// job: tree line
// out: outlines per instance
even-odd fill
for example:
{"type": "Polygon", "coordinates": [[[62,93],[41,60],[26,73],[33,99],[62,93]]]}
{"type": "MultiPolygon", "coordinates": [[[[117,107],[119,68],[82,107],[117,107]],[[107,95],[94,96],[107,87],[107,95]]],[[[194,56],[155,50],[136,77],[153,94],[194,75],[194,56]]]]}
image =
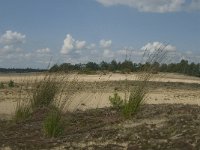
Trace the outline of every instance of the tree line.
{"type": "Polygon", "coordinates": [[[144,64],[140,63],[133,63],[132,61],[126,60],[122,62],[117,62],[116,60],[112,60],[110,63],[103,61],[101,63],[89,62],[85,64],[78,64],[64,63],[59,65],[57,64],[53,65],[49,70],[51,72],[60,72],[58,71],[66,72],[70,72],[77,71],[80,73],[88,73],[86,74],[94,73],[98,71],[104,71],[115,72],[126,73],[137,72],[143,69],[144,68],[154,68],[154,73],[159,72],[181,73],[183,74],[200,77],[200,64],[190,63],[189,64],[188,60],[182,60],[178,63],[162,64],[155,62],[153,64],[147,63],[144,64]]]}
{"type": "Polygon", "coordinates": [[[22,69],[24,68],[0,68],[0,72],[3,73],[23,73],[38,72],[43,72],[48,70],[42,69],[38,69],[26,68],[22,69]]]}

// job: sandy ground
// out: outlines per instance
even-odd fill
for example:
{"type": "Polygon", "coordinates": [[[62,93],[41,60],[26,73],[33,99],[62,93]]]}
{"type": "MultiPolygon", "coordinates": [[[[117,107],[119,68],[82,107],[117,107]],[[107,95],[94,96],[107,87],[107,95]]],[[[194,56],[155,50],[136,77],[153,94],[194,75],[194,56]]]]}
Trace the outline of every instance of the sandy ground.
{"type": "MultiPolygon", "coordinates": [[[[0,75],[0,80],[5,83],[12,79],[17,85],[13,88],[6,87],[0,90],[0,149],[14,149],[50,149],[54,150],[61,149],[88,149],[97,150],[112,149],[119,150],[136,149],[140,150],[147,149],[153,149],[157,150],[164,149],[200,149],[200,132],[199,127],[200,121],[200,79],[198,78],[172,74],[168,74],[164,76],[158,75],[153,81],[148,83],[149,91],[146,97],[146,101],[147,105],[143,105],[137,114],[131,120],[125,120],[122,116],[119,111],[106,107],[110,106],[109,96],[112,96],[115,88],[123,99],[124,95],[123,89],[126,85],[125,78],[132,81],[127,81],[129,86],[134,86],[138,83],[136,75],[122,75],[118,74],[108,75],[81,75],[77,76],[71,75],[68,79],[73,80],[74,76],[78,82],[78,88],[68,89],[76,93],[67,96],[67,88],[61,98],[63,101],[67,102],[64,111],[68,110],[73,111],[79,109],[87,111],[77,111],[74,113],[69,112],[63,114],[65,125],[63,136],[56,138],[47,138],[43,132],[43,121],[47,112],[47,108],[39,109],[33,113],[32,117],[24,122],[14,124],[9,121],[14,113],[17,102],[20,98],[19,91],[24,79],[28,81],[32,80],[35,76],[28,74],[23,76],[15,75],[0,75]],[[103,108],[101,109],[91,109],[89,108],[103,108]]],[[[24,90],[21,95],[24,100],[27,100],[26,93],[24,90]]],[[[41,74],[38,78],[43,78],[41,74]]]]}
{"type": "MultiPolygon", "coordinates": [[[[180,89],[179,87],[169,88],[164,87],[160,87],[155,89],[151,89],[147,95],[146,100],[146,104],[193,104],[200,105],[200,89],[196,88],[184,88],[180,89]]],[[[73,111],[77,109],[86,110],[84,109],[99,108],[106,107],[110,106],[109,97],[113,95],[113,89],[106,91],[101,91],[100,93],[97,87],[94,91],[81,91],[73,95],[70,98],[63,95],[62,101],[63,100],[68,102],[65,108],[65,111],[69,110],[73,111]]],[[[7,118],[11,117],[15,110],[17,102],[17,93],[15,89],[0,89],[0,117],[7,118]]],[[[116,81],[122,81],[126,79],[131,80],[136,80],[138,75],[132,74],[127,75],[121,74],[109,74],[107,75],[70,75],[66,78],[69,80],[73,80],[74,78],[79,81],[91,82],[116,81]]],[[[166,82],[168,83],[172,82],[174,83],[176,82],[192,84],[200,84],[200,79],[195,77],[191,77],[182,75],[172,74],[165,74],[165,76],[160,74],[155,77],[152,81],[166,82]]],[[[14,75],[10,74],[6,75],[7,74],[0,74],[0,82],[8,82],[9,80],[13,80],[17,83],[21,83],[26,80],[32,80],[35,78],[39,79],[43,77],[43,75],[33,75],[27,74],[23,75],[15,74],[14,75]]],[[[123,99],[124,95],[125,96],[123,92],[119,92],[123,99]]]]}
{"type": "MultiPolygon", "coordinates": [[[[64,78],[67,80],[74,80],[74,79],[78,81],[94,82],[111,81],[115,81],[130,80],[138,80],[138,74],[115,74],[97,75],[91,75],[73,74],[69,74],[64,78]]],[[[200,84],[200,79],[197,77],[192,77],[184,75],[177,74],[171,73],[166,74],[160,73],[161,74],[154,75],[154,77],[151,81],[170,82],[175,82],[192,83],[196,83],[200,84]]],[[[31,73],[33,74],[0,74],[0,81],[3,82],[7,82],[11,80],[13,80],[18,83],[28,81],[34,81],[35,79],[39,80],[43,78],[44,76],[44,74],[35,74],[31,73]]]]}

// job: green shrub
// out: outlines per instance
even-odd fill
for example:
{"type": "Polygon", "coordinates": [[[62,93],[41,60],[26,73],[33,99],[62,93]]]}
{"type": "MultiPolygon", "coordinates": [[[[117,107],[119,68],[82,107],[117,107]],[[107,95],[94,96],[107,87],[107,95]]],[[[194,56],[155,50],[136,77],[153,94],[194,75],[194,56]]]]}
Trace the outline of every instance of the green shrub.
{"type": "Polygon", "coordinates": [[[64,129],[63,128],[62,114],[61,113],[59,109],[55,108],[53,108],[49,113],[45,119],[43,123],[43,130],[45,135],[49,137],[56,137],[62,134],[64,129]]]}
{"type": "Polygon", "coordinates": [[[123,101],[116,91],[115,92],[114,94],[112,98],[112,96],[109,96],[109,100],[113,108],[120,109],[123,105],[123,101]]]}
{"type": "Polygon", "coordinates": [[[14,87],[14,81],[12,80],[10,80],[8,84],[8,87],[14,87]]]}

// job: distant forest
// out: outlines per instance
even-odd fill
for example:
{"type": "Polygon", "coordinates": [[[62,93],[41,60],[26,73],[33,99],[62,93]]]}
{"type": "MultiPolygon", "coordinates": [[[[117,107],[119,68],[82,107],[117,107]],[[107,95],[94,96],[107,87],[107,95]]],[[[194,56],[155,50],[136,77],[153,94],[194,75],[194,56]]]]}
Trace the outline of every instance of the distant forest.
{"type": "Polygon", "coordinates": [[[60,72],[58,71],[65,72],[71,72],[75,71],[81,73],[91,74],[95,73],[99,71],[106,72],[113,72],[126,73],[137,72],[141,70],[145,67],[149,67],[154,68],[154,73],[161,72],[179,73],[188,75],[200,77],[200,64],[190,63],[186,60],[182,60],[178,63],[162,64],[157,63],[159,62],[152,63],[154,64],[147,63],[143,64],[139,63],[133,63],[132,61],[126,60],[122,62],[118,62],[115,60],[113,60],[109,63],[103,61],[99,64],[98,64],[94,62],[89,62],[85,64],[78,64],[64,63],[60,65],[56,64],[52,66],[49,70],[51,72],[60,72]]]}
{"type": "Polygon", "coordinates": [[[153,73],[161,72],[178,73],[185,74],[187,75],[200,77],[200,63],[196,64],[194,63],[190,63],[186,60],[182,60],[178,63],[162,64],[157,63],[159,62],[154,62],[153,64],[147,63],[143,64],[139,63],[133,63],[132,61],[126,60],[122,62],[117,62],[116,60],[112,60],[110,63],[103,61],[101,63],[89,62],[85,64],[78,64],[64,63],[59,65],[57,64],[53,65],[49,70],[45,69],[37,69],[27,68],[23,69],[13,68],[0,68],[0,72],[3,73],[20,73],[41,72],[47,71],[52,72],[65,72],[67,73],[72,72],[76,72],[86,74],[94,74],[98,72],[109,72],[126,73],[137,72],[143,70],[143,68],[153,68],[154,72],[153,73]]]}
{"type": "Polygon", "coordinates": [[[0,73],[23,73],[38,72],[43,72],[48,70],[41,69],[37,69],[27,68],[23,69],[17,68],[0,68],[0,73]]]}

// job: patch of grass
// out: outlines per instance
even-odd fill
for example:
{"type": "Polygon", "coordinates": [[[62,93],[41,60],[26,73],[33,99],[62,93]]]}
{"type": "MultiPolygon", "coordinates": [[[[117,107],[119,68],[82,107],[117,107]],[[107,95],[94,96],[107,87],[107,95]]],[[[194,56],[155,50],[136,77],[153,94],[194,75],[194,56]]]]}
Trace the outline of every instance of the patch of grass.
{"type": "Polygon", "coordinates": [[[14,83],[13,79],[12,81],[11,79],[8,84],[8,88],[9,87],[11,88],[15,86],[14,83]]]}
{"type": "Polygon", "coordinates": [[[4,89],[5,87],[3,82],[0,82],[0,89],[4,89]]]}
{"type": "Polygon", "coordinates": [[[64,129],[63,126],[62,116],[61,111],[57,108],[55,107],[54,106],[48,114],[43,123],[43,130],[45,135],[49,137],[56,137],[62,134],[64,129]]]}
{"type": "Polygon", "coordinates": [[[30,117],[31,115],[31,110],[30,106],[23,104],[18,104],[16,110],[15,109],[14,121],[16,122],[20,122],[30,117]]]}

